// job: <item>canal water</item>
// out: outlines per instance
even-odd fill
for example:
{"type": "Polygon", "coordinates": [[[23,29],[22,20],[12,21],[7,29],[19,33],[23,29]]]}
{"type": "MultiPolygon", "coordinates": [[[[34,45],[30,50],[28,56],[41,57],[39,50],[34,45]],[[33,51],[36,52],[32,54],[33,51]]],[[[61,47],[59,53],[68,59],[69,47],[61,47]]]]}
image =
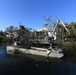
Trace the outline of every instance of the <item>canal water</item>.
{"type": "Polygon", "coordinates": [[[0,48],[0,75],[76,75],[76,64],[74,63],[69,62],[65,61],[64,61],[61,59],[50,58],[42,57],[31,55],[17,54],[12,55],[14,54],[8,54],[6,50],[6,47],[2,46],[0,48]]]}

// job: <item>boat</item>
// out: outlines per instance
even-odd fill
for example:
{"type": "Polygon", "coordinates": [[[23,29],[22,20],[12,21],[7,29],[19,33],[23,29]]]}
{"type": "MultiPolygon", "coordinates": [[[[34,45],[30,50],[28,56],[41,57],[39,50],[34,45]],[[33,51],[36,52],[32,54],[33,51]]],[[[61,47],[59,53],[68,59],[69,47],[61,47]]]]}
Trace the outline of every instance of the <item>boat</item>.
{"type": "MultiPolygon", "coordinates": [[[[9,54],[10,51],[11,53],[16,53],[19,52],[30,55],[31,54],[31,55],[38,55],[38,56],[53,57],[53,58],[62,58],[64,55],[62,49],[57,46],[56,47],[53,47],[53,44],[56,39],[54,36],[55,35],[55,30],[56,30],[58,24],[55,25],[54,29],[53,29],[52,33],[49,34],[48,31],[45,31],[44,34],[45,34],[45,37],[43,37],[43,39],[40,39],[40,37],[37,39],[35,38],[33,40],[31,40],[33,42],[32,45],[30,47],[26,48],[26,46],[28,46],[28,45],[24,45],[25,47],[22,47],[17,45],[18,43],[16,40],[17,40],[18,35],[16,35],[15,33],[14,34],[15,35],[15,41],[14,41],[14,45],[13,46],[7,46],[7,52],[9,54]],[[50,34],[52,34],[50,35],[50,34]]],[[[58,23],[61,22],[64,28],[67,30],[65,27],[64,23],[59,18],[58,23]]],[[[20,42],[19,44],[23,45],[25,43],[21,44],[20,42]]],[[[30,44],[30,42],[26,42],[30,44]]],[[[36,35],[36,32],[35,32],[35,35],[36,35]]],[[[38,33],[39,34],[39,33],[38,33]]],[[[40,35],[39,35],[40,36],[40,35]]],[[[26,39],[25,39],[26,40],[26,39]]],[[[25,41],[24,41],[25,42],[25,41]]]]}

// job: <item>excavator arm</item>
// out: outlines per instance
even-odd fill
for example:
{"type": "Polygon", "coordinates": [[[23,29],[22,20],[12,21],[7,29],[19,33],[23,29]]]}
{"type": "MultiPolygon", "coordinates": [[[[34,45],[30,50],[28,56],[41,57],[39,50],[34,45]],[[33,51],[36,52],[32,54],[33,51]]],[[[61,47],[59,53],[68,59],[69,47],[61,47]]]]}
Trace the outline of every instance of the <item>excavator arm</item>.
{"type": "Polygon", "coordinates": [[[67,32],[68,32],[68,28],[67,30],[66,26],[61,19],[58,19],[58,23],[56,23],[56,27],[55,25],[54,29],[52,33],[52,37],[54,33],[58,24],[59,24],[60,21],[61,23],[67,32]]]}
{"type": "Polygon", "coordinates": [[[68,32],[68,28],[67,30],[66,26],[60,18],[59,20],[67,32],[68,32]]]}
{"type": "Polygon", "coordinates": [[[58,24],[59,24],[59,21],[61,23],[67,32],[68,32],[68,30],[66,26],[61,19],[58,19],[58,22],[56,24],[52,33],[52,36],[50,37],[53,41],[54,40],[53,37],[53,36],[58,24]]]}

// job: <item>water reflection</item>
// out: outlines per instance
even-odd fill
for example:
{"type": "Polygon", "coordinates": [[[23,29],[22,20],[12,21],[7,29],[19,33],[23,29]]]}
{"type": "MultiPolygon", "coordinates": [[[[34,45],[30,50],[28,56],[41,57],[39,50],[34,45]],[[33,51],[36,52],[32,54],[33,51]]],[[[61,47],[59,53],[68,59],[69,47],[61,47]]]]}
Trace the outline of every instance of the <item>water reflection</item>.
{"type": "Polygon", "coordinates": [[[76,64],[71,63],[67,62],[67,63],[60,59],[50,58],[43,57],[32,55],[26,55],[19,53],[21,54],[16,54],[12,53],[14,54],[9,53],[5,53],[7,52],[6,49],[7,48],[0,48],[0,75],[7,75],[5,74],[10,75],[15,75],[13,74],[18,75],[16,74],[20,75],[25,74],[31,75],[29,74],[38,75],[76,75],[76,64]]]}

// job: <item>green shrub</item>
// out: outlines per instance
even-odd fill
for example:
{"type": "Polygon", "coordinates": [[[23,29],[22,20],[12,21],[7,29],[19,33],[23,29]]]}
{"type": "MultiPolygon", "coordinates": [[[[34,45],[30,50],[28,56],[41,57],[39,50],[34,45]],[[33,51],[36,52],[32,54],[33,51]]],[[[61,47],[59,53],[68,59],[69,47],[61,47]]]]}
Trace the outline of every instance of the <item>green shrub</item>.
{"type": "Polygon", "coordinates": [[[3,38],[1,36],[0,38],[0,46],[2,43],[3,38]]]}
{"type": "Polygon", "coordinates": [[[8,38],[9,37],[0,37],[0,45],[9,45],[13,43],[13,40],[8,38]]]}
{"type": "Polygon", "coordinates": [[[62,47],[64,55],[64,56],[68,57],[72,57],[70,58],[75,57],[76,57],[76,42],[71,42],[67,44],[68,45],[62,46],[62,47]]]}

